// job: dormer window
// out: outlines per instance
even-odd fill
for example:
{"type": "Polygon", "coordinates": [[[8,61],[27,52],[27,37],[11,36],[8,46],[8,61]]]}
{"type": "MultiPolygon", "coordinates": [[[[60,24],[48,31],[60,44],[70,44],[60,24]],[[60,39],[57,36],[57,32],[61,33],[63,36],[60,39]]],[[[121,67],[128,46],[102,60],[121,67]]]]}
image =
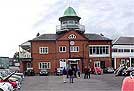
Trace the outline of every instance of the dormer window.
{"type": "Polygon", "coordinates": [[[76,36],[74,34],[70,34],[68,38],[71,39],[76,39],[76,36]]]}

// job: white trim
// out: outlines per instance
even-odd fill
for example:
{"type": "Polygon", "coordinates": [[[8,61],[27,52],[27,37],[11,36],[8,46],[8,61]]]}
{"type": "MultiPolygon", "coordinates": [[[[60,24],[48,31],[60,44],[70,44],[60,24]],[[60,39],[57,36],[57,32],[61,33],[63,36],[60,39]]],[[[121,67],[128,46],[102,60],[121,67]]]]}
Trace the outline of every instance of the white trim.
{"type": "Polygon", "coordinates": [[[51,69],[51,62],[39,62],[38,64],[38,68],[41,69],[51,69]],[[40,63],[47,63],[47,68],[44,68],[40,67],[40,63]],[[48,66],[49,63],[49,68],[48,66]]]}
{"type": "Polygon", "coordinates": [[[48,50],[49,51],[48,47],[43,47],[39,47],[39,54],[48,54],[48,50]],[[47,49],[47,52],[42,52],[41,50],[42,48],[45,49],[47,49]]]}
{"type": "Polygon", "coordinates": [[[129,60],[130,58],[130,68],[132,65],[132,61],[130,56],[129,60]]]}
{"type": "Polygon", "coordinates": [[[116,58],[114,58],[114,69],[116,69],[116,58]]]}
{"type": "Polygon", "coordinates": [[[79,52],[79,47],[80,46],[70,46],[70,52],[79,52]],[[78,50],[75,49],[77,49],[78,47],[78,50]],[[72,47],[72,51],[71,49],[72,47]]]}
{"type": "Polygon", "coordinates": [[[68,61],[71,60],[72,61],[76,61],[81,59],[68,59],[68,61]]]}
{"type": "Polygon", "coordinates": [[[97,46],[103,46],[101,47],[105,46],[109,46],[110,48],[110,45],[89,45],[87,46],[91,47],[94,46],[92,47],[97,46]]]}

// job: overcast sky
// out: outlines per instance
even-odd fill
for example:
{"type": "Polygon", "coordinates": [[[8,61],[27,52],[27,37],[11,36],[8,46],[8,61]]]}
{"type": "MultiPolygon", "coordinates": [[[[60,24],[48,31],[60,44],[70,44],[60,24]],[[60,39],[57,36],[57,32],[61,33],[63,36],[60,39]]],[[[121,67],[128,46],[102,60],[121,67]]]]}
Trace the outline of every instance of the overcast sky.
{"type": "MultiPolygon", "coordinates": [[[[56,31],[56,25],[59,25],[59,20],[58,22],[59,17],[63,16],[63,14],[65,10],[69,5],[69,0],[0,0],[0,56],[14,57],[13,56],[13,55],[19,48],[18,44],[19,45],[26,41],[34,38],[39,31],[40,34],[49,33],[55,33],[56,31]]],[[[134,0],[70,0],[70,6],[74,8],[78,16],[82,18],[80,22],[83,26],[84,24],[86,29],[85,28],[86,33],[95,33],[100,34],[101,32],[105,36],[109,38],[115,38],[121,36],[134,36],[134,0]]]]}

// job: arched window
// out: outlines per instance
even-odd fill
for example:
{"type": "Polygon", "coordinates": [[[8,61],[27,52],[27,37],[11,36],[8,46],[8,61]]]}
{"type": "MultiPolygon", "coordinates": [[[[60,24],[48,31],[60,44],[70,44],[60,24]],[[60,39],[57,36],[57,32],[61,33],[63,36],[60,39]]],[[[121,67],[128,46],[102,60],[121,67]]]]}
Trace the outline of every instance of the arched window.
{"type": "Polygon", "coordinates": [[[71,34],[67,37],[70,39],[76,39],[76,36],[73,34],[71,34]]]}

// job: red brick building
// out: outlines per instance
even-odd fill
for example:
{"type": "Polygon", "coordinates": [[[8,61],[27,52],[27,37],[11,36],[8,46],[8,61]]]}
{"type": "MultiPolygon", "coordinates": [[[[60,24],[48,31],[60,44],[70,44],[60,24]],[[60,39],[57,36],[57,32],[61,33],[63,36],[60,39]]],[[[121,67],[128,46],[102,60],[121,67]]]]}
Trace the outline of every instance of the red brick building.
{"type": "Polygon", "coordinates": [[[42,69],[49,69],[49,70],[52,74],[55,70],[55,68],[63,67],[74,66],[79,67],[82,72],[85,66],[92,66],[90,67],[98,66],[102,68],[106,67],[111,66],[111,46],[112,40],[109,39],[101,35],[95,34],[91,34],[85,33],[85,29],[83,25],[80,25],[79,20],[81,19],[76,13],[72,7],[68,7],[65,11],[63,17],[60,17],[59,20],[61,23],[62,24],[56,27],[56,34],[44,34],[40,35],[33,39],[29,41],[30,43],[30,45],[31,61],[27,61],[27,62],[23,60],[21,64],[22,71],[26,70],[26,63],[31,64],[30,66],[34,69],[35,73],[40,73],[38,72],[42,69]]]}

